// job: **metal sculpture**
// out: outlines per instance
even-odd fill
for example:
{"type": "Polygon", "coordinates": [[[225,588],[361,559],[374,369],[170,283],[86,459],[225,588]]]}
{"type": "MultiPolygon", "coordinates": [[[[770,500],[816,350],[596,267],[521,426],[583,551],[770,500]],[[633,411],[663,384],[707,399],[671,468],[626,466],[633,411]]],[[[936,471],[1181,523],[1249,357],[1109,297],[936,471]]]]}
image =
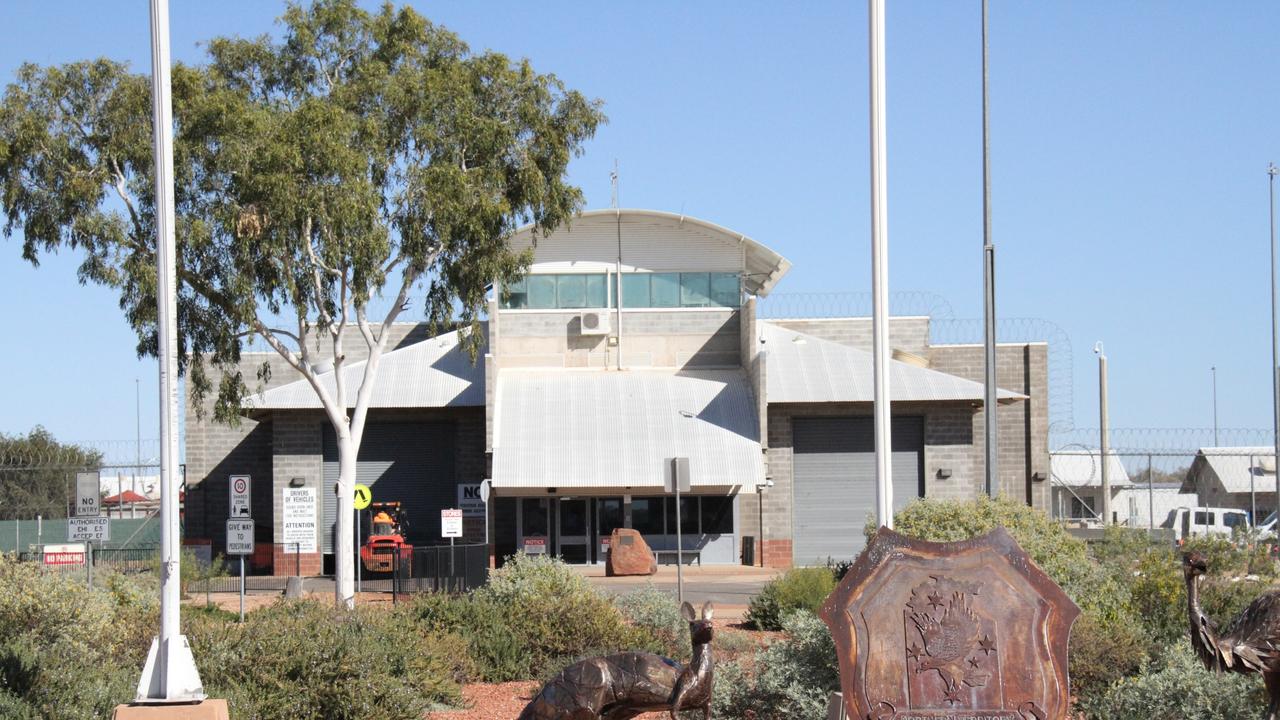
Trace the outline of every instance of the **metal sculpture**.
{"type": "Polygon", "coordinates": [[[1207,669],[1245,674],[1260,673],[1263,677],[1269,697],[1267,720],[1277,720],[1277,714],[1280,709],[1280,591],[1273,590],[1260,595],[1233,620],[1225,632],[1219,634],[1216,623],[1203,612],[1199,599],[1199,584],[1207,569],[1206,557],[1197,550],[1183,554],[1183,566],[1187,587],[1188,611],[1192,646],[1207,669]]]}
{"type": "Polygon", "coordinates": [[[681,613],[690,626],[693,656],[687,668],[668,658],[650,653],[629,652],[587,659],[570,665],[548,683],[528,704],[519,716],[519,720],[628,720],[646,712],[669,711],[673,720],[679,710],[702,708],[704,720],[710,719],[714,663],[710,645],[714,632],[712,623],[713,609],[711,602],[704,603],[700,617],[688,602],[682,604],[681,613]]]}
{"type": "Polygon", "coordinates": [[[916,720],[922,718],[984,718],[992,720],[1063,720],[1069,709],[1067,646],[1070,627],[1080,612],[1063,591],[1034,564],[1002,528],[975,539],[954,543],[934,543],[911,539],[882,527],[820,611],[836,642],[841,670],[843,696],[849,716],[871,720],[916,720]]]}

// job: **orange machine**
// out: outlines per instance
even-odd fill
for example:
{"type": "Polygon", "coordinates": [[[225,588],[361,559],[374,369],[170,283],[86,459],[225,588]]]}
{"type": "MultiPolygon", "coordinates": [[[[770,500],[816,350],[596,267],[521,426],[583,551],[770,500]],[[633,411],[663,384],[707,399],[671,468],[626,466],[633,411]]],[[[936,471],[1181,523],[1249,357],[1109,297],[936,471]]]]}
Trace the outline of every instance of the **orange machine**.
{"type": "Polygon", "coordinates": [[[362,564],[366,570],[372,572],[392,572],[395,566],[395,557],[398,553],[400,557],[399,562],[402,573],[411,570],[412,556],[412,546],[406,543],[403,536],[403,513],[399,502],[371,503],[367,510],[370,520],[370,532],[360,551],[362,564]]]}

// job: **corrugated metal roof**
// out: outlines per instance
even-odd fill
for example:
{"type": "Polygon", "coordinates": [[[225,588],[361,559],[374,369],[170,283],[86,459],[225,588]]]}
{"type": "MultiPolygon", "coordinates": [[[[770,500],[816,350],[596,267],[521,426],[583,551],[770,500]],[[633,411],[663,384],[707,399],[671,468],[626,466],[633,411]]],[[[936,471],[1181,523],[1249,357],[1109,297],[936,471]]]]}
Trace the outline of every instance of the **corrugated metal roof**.
{"type": "Polygon", "coordinates": [[[662,487],[664,458],[690,457],[691,483],[701,486],[756,485],[764,474],[755,403],[747,380],[740,370],[665,371],[541,370],[507,369],[499,372],[496,394],[493,478],[494,487],[662,487]]]}
{"type": "MultiPolygon", "coordinates": [[[[451,332],[385,353],[381,359],[369,408],[459,407],[484,406],[484,364],[481,357],[473,364],[469,353],[460,345],[457,332],[451,332]]],[[[245,410],[300,409],[320,409],[322,405],[314,390],[306,380],[302,379],[250,397],[245,402],[245,410]]],[[[342,368],[349,398],[354,399],[363,375],[365,362],[361,361],[342,368]]],[[[332,394],[336,388],[334,373],[330,371],[319,376],[320,383],[332,394]]]]}
{"type": "Polygon", "coordinates": [[[1275,448],[1271,446],[1242,446],[1240,447],[1211,447],[1201,448],[1193,465],[1198,466],[1189,475],[1201,472],[1205,464],[1217,476],[1227,492],[1238,493],[1250,492],[1251,488],[1259,492],[1275,492],[1275,448]]]}
{"type": "MultiPolygon", "coordinates": [[[[1055,481],[1074,487],[1101,487],[1101,471],[1100,454],[1096,452],[1069,452],[1056,452],[1051,455],[1051,472],[1055,481]]],[[[1119,456],[1109,453],[1107,466],[1110,484],[1114,487],[1128,486],[1133,484],[1119,456]]]]}
{"type": "MultiPolygon", "coordinates": [[[[873,356],[870,352],[784,328],[769,322],[760,322],[760,335],[766,357],[767,379],[766,392],[769,403],[794,402],[871,402],[873,398],[873,356]]],[[[981,401],[984,396],[982,384],[941,372],[891,359],[889,367],[891,401],[981,401]]],[[[1001,389],[997,392],[1000,403],[1007,403],[1028,399],[1025,395],[1001,389]]]]}
{"type": "MultiPolygon", "coordinates": [[[[618,223],[621,219],[623,270],[679,271],[706,270],[743,272],[744,286],[748,293],[765,297],[790,268],[791,263],[773,250],[746,235],[694,217],[660,211],[637,209],[604,209],[584,212],[546,239],[539,239],[533,264],[545,270],[562,270],[582,267],[591,263],[611,267],[617,259],[618,223]]],[[[531,246],[530,226],[517,231],[511,240],[512,248],[522,249],[531,246]]]]}

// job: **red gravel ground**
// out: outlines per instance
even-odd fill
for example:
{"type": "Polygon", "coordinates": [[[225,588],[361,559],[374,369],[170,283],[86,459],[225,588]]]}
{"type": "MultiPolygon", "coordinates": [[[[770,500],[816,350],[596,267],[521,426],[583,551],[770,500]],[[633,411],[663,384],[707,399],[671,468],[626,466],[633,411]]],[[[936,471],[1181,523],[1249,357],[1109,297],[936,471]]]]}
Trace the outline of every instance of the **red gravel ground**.
{"type": "MultiPolygon", "coordinates": [[[[469,708],[464,710],[442,711],[427,714],[426,720],[515,720],[531,698],[541,687],[537,681],[519,681],[499,684],[475,684],[466,686],[462,691],[469,708]]],[[[639,720],[669,720],[668,713],[649,713],[639,716],[639,720]]]]}

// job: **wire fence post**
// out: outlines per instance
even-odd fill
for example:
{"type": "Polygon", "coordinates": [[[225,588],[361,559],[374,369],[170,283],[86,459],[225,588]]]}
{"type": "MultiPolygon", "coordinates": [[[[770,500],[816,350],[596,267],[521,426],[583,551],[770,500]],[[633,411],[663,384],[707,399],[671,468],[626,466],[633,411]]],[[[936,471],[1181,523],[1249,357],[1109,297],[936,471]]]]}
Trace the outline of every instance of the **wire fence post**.
{"type": "Polygon", "coordinates": [[[295,542],[295,575],[301,580],[300,563],[300,542],[295,542]]]}
{"type": "Polygon", "coordinates": [[[1149,516],[1149,532],[1154,532],[1154,498],[1153,475],[1153,462],[1152,455],[1148,453],[1148,466],[1147,470],[1148,482],[1149,516]]]}

